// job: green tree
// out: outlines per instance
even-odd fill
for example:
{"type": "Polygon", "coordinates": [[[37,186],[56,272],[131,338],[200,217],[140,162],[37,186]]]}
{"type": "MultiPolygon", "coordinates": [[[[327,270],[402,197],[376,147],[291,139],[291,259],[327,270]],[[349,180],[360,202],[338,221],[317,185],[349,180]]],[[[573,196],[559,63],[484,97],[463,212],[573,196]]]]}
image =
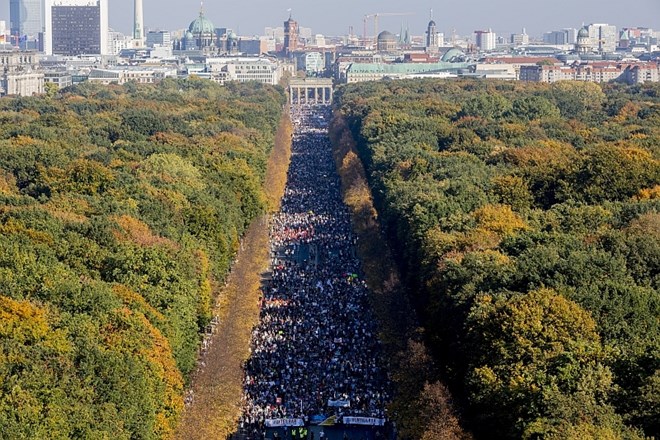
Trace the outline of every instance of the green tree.
{"type": "Polygon", "coordinates": [[[604,354],[593,318],[576,304],[549,290],[543,289],[524,294],[500,295],[481,295],[471,311],[466,323],[470,340],[471,366],[469,378],[471,397],[484,413],[484,422],[502,436],[517,438],[528,431],[530,424],[554,424],[551,417],[555,403],[554,394],[570,400],[571,418],[578,421],[582,408],[576,403],[586,399],[592,407],[606,406],[607,395],[612,379],[611,373],[604,364],[604,354]]]}

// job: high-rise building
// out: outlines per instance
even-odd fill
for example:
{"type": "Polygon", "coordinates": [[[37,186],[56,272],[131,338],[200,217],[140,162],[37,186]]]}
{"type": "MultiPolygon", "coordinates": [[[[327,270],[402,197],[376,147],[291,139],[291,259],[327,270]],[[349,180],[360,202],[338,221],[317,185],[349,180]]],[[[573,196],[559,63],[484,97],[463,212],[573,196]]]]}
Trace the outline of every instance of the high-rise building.
{"type": "Polygon", "coordinates": [[[488,51],[496,49],[496,34],[490,29],[488,30],[478,30],[474,31],[475,35],[475,43],[480,51],[488,51]]]}
{"type": "Polygon", "coordinates": [[[281,43],[284,39],[284,28],[282,27],[266,27],[264,30],[264,35],[273,39],[277,42],[281,43]]]}
{"type": "Polygon", "coordinates": [[[146,43],[147,47],[162,46],[170,47],[172,43],[171,39],[171,35],[169,31],[149,31],[146,36],[146,43]]]}
{"type": "Polygon", "coordinates": [[[42,5],[42,0],[10,0],[10,24],[11,42],[23,49],[39,49],[38,43],[40,34],[44,32],[44,25],[42,5]]]}
{"type": "Polygon", "coordinates": [[[526,35],[526,29],[523,28],[522,33],[516,34],[511,34],[510,41],[510,43],[516,46],[526,45],[529,44],[529,37],[527,33],[526,35]]]}
{"type": "Polygon", "coordinates": [[[45,15],[45,38],[44,51],[49,55],[60,55],[73,56],[87,54],[95,54],[108,55],[108,0],[46,0],[45,15]]]}
{"type": "Polygon", "coordinates": [[[127,36],[120,32],[109,29],[108,36],[108,55],[115,55],[119,54],[122,50],[129,49],[133,48],[133,40],[132,36],[127,36]]]}
{"type": "Polygon", "coordinates": [[[561,30],[565,33],[566,37],[566,43],[564,44],[575,44],[577,40],[577,36],[578,30],[574,28],[565,28],[561,30]]]}
{"type": "Polygon", "coordinates": [[[615,52],[618,40],[618,35],[616,26],[607,24],[595,23],[587,26],[589,36],[594,43],[599,52],[615,52]]]}
{"type": "Polygon", "coordinates": [[[543,42],[547,44],[558,45],[563,45],[568,44],[567,40],[566,35],[563,31],[551,31],[543,34],[543,42]]]}
{"type": "Polygon", "coordinates": [[[547,44],[560,45],[569,45],[577,43],[577,30],[573,28],[565,28],[563,29],[544,33],[543,38],[543,42],[547,44]]]}
{"type": "Polygon", "coordinates": [[[134,44],[138,47],[144,47],[145,41],[144,27],[143,12],[142,0],[134,0],[134,19],[133,34],[134,44]]]}
{"type": "Polygon", "coordinates": [[[298,42],[299,34],[298,23],[289,16],[288,20],[284,22],[284,52],[286,56],[298,48],[298,42]]]}

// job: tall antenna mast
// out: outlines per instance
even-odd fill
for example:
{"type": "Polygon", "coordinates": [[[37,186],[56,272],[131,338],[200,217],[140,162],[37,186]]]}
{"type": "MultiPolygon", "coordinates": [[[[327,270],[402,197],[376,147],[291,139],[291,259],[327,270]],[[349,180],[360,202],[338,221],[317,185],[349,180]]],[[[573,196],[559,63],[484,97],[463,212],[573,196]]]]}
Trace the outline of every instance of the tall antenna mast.
{"type": "Polygon", "coordinates": [[[143,7],[142,0],[134,0],[134,17],[133,38],[136,46],[140,47],[144,47],[144,28],[143,11],[143,7]]]}

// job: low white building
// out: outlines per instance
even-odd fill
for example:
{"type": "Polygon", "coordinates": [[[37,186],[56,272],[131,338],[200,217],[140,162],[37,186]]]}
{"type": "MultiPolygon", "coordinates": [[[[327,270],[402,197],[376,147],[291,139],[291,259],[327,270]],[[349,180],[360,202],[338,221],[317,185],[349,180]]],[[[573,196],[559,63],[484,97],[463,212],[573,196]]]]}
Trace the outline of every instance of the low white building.
{"type": "Polygon", "coordinates": [[[10,95],[27,96],[38,95],[44,93],[44,74],[40,72],[19,72],[14,73],[4,73],[0,78],[0,96],[10,95]]]}
{"type": "Polygon", "coordinates": [[[390,64],[382,63],[353,63],[345,70],[345,83],[353,83],[367,81],[377,81],[385,79],[397,79],[415,77],[415,78],[426,77],[448,77],[449,74],[456,74],[461,70],[466,70],[470,68],[470,63],[435,62],[437,63],[394,63],[390,64]]]}
{"type": "Polygon", "coordinates": [[[70,72],[62,71],[46,71],[44,74],[44,81],[48,83],[52,83],[57,85],[58,89],[62,89],[69,86],[73,85],[73,78],[70,72]]]}
{"type": "Polygon", "coordinates": [[[546,82],[550,83],[567,80],[574,81],[581,81],[601,83],[616,81],[631,84],[660,81],[660,65],[652,62],[644,63],[625,63],[611,64],[604,62],[590,64],[554,66],[522,66],[520,73],[520,79],[524,81],[541,82],[546,82]]]}
{"type": "Polygon", "coordinates": [[[282,78],[285,69],[283,65],[266,58],[219,57],[217,58],[209,58],[206,62],[206,71],[210,73],[213,80],[220,83],[228,81],[248,82],[253,81],[265,84],[277,85],[282,78]]]}
{"type": "Polygon", "coordinates": [[[139,83],[156,83],[168,77],[176,77],[177,73],[176,69],[167,67],[163,68],[155,68],[151,69],[139,68],[132,68],[120,67],[122,68],[102,69],[92,69],[89,74],[88,81],[103,84],[124,84],[131,81],[139,83]]]}
{"type": "Polygon", "coordinates": [[[481,63],[476,65],[475,70],[469,74],[463,74],[464,77],[472,77],[486,79],[517,80],[518,78],[517,72],[514,65],[510,64],[483,64],[481,63]]]}

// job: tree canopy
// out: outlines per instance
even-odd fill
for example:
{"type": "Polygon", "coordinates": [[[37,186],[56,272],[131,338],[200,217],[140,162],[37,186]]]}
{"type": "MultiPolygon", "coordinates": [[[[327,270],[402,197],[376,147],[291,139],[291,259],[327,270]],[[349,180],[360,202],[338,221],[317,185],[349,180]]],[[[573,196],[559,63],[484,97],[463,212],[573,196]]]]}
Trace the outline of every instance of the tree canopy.
{"type": "Polygon", "coordinates": [[[394,249],[433,352],[453,393],[462,401],[475,434],[484,438],[636,438],[660,434],[657,394],[660,365],[660,246],[658,185],[660,181],[660,95],[656,84],[628,86],[568,82],[549,85],[487,81],[404,80],[347,85],[336,92],[338,114],[350,127],[366,170],[383,226],[394,249]]]}
{"type": "Polygon", "coordinates": [[[267,208],[263,188],[267,160],[285,101],[282,90],[255,84],[222,87],[205,80],[166,80],[157,85],[98,86],[84,83],[50,96],[0,99],[0,431],[5,438],[123,438],[170,438],[183,406],[183,387],[196,363],[201,331],[211,320],[214,286],[224,279],[245,227],[267,208]]]}

